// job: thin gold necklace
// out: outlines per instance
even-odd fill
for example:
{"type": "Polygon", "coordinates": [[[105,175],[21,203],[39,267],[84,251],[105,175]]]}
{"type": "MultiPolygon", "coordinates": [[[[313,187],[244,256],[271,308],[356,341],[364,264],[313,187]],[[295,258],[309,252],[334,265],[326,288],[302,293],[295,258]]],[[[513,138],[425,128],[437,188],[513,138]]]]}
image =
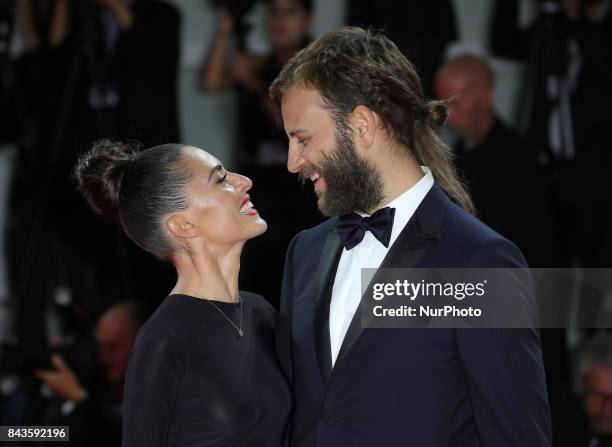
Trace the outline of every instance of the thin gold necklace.
{"type": "Polygon", "coordinates": [[[217,305],[212,302],[214,301],[209,299],[203,298],[221,313],[224,318],[236,329],[240,337],[244,337],[244,332],[242,329],[242,302],[241,297],[239,294],[240,312],[240,317],[239,326],[237,326],[217,305]]]}

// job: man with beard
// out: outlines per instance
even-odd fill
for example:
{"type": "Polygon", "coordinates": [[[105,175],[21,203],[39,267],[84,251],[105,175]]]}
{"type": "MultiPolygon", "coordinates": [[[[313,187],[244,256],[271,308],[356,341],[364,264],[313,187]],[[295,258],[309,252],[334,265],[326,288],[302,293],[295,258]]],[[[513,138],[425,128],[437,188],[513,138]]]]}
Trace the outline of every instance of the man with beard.
{"type": "MultiPolygon", "coordinates": [[[[426,100],[415,68],[385,36],[358,28],[343,28],[320,37],[290,60],[269,89],[272,97],[280,103],[285,129],[289,139],[288,170],[313,183],[320,211],[331,218],[319,226],[299,233],[290,244],[287,254],[280,309],[291,325],[295,407],[290,435],[292,447],[329,446],[550,446],[550,422],[538,331],[533,329],[461,329],[447,328],[377,329],[362,326],[358,309],[361,299],[361,268],[524,268],[527,264],[516,246],[473,217],[472,201],[455,174],[448,150],[434,132],[446,119],[446,106],[442,102],[426,100]]],[[[530,292],[522,293],[520,283],[510,281],[506,286],[511,297],[531,299],[530,292]]]]}

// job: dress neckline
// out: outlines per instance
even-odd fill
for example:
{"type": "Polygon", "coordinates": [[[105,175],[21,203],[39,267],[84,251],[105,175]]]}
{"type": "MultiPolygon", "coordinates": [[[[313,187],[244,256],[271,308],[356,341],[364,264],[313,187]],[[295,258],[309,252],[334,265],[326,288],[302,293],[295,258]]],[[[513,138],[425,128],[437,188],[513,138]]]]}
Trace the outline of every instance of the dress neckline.
{"type": "MultiPolygon", "coordinates": [[[[234,302],[229,302],[211,299],[202,298],[184,294],[174,293],[169,295],[169,297],[178,297],[187,299],[191,301],[200,302],[207,305],[210,305],[209,301],[210,302],[215,305],[223,307],[231,308],[235,308],[240,306],[240,301],[234,302]]],[[[241,299],[244,305],[245,297],[240,293],[241,299]]]]}

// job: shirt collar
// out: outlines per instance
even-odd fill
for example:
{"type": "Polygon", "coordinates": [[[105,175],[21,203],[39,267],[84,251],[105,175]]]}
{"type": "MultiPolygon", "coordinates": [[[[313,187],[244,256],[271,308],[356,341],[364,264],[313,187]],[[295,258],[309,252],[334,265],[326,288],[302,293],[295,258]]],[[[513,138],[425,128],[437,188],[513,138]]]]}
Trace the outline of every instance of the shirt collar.
{"type": "Polygon", "coordinates": [[[435,182],[430,168],[421,165],[424,175],[419,181],[388,204],[387,206],[396,209],[395,213],[393,226],[389,246],[391,246],[399,235],[431,188],[435,182]]]}

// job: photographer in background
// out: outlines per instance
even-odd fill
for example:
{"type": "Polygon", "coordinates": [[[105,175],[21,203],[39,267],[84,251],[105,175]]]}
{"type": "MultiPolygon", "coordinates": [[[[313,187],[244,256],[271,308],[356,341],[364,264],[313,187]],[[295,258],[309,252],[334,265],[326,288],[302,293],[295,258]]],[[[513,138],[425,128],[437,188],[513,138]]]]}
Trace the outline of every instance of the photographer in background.
{"type": "MultiPolygon", "coordinates": [[[[268,0],[267,28],[270,44],[270,52],[265,56],[249,53],[244,44],[246,31],[245,16],[255,2],[226,1],[218,9],[219,20],[217,31],[205,62],[200,82],[201,87],[205,92],[213,93],[236,88],[238,93],[238,126],[236,131],[238,142],[234,156],[239,170],[252,179],[256,186],[252,193],[271,230],[251,242],[244,250],[241,273],[241,283],[246,290],[253,290],[266,296],[274,306],[278,304],[284,257],[289,242],[296,233],[319,222],[319,215],[310,196],[304,194],[298,183],[285,169],[287,158],[287,137],[282,126],[280,112],[272,103],[268,96],[268,87],[285,63],[297,52],[309,43],[313,9],[312,0],[268,0]],[[264,264],[261,259],[269,260],[264,264]]],[[[307,194],[313,194],[311,187],[307,194]]]]}
{"type": "Polygon", "coordinates": [[[279,111],[275,109],[267,95],[267,88],[286,62],[309,42],[309,32],[312,22],[312,2],[308,0],[270,0],[267,21],[267,28],[271,49],[268,55],[255,55],[242,48],[244,36],[244,16],[235,18],[230,7],[224,6],[218,8],[218,29],[204,65],[204,69],[201,78],[201,86],[204,91],[212,93],[235,87],[239,90],[240,136],[238,160],[241,164],[284,165],[286,157],[286,138],[280,122],[279,111]],[[239,39],[237,51],[230,55],[233,39],[239,39]],[[237,24],[240,31],[236,33],[237,24]]]}
{"type": "Polygon", "coordinates": [[[98,346],[98,362],[105,377],[87,378],[80,378],[59,354],[54,354],[50,361],[55,370],[38,370],[34,373],[49,388],[56,398],[52,400],[45,412],[42,422],[48,425],[70,425],[71,442],[81,442],[85,445],[119,446],[121,442],[121,408],[124,380],[134,343],[139,329],[149,314],[139,302],[131,301],[123,301],[112,306],[98,319],[95,335],[98,346]],[[91,384],[86,388],[85,381],[91,384]]]}

